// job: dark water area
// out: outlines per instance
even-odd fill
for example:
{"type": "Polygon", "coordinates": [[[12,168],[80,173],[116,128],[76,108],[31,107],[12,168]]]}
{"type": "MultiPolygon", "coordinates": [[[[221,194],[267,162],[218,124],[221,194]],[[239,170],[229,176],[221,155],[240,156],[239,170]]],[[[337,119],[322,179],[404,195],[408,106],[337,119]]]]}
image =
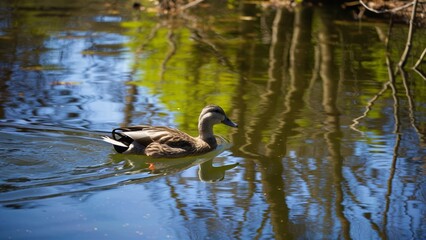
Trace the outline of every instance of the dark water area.
{"type": "Polygon", "coordinates": [[[408,24],[393,24],[391,28],[387,21],[352,21],[349,13],[333,7],[309,7],[285,8],[244,1],[207,1],[181,14],[173,16],[159,15],[151,1],[142,1],[142,9],[133,9],[133,1],[82,0],[68,1],[21,1],[4,0],[0,5],[0,239],[350,239],[426,239],[426,175],[426,65],[424,59],[414,68],[426,46],[426,28],[415,28],[411,46],[403,70],[397,67],[406,46],[408,24]],[[205,155],[170,160],[117,154],[100,138],[119,126],[146,124],[176,127],[196,137],[198,116],[204,106],[212,103],[222,106],[229,118],[238,123],[238,130],[221,125],[214,128],[220,142],[216,150],[205,155]]]}

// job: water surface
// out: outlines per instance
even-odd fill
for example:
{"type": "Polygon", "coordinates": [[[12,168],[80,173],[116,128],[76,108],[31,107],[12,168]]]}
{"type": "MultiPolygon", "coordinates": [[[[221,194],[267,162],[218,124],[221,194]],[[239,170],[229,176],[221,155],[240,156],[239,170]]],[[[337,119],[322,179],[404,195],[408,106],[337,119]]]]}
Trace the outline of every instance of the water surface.
{"type": "Polygon", "coordinates": [[[244,1],[206,3],[189,12],[175,16],[160,16],[149,2],[143,2],[143,10],[132,9],[132,1],[75,0],[71,1],[1,1],[0,6],[0,164],[2,172],[0,179],[0,233],[1,239],[92,239],[96,238],[147,239],[426,239],[425,223],[426,97],[425,63],[420,64],[417,72],[411,69],[426,45],[425,29],[416,29],[404,72],[396,68],[404,49],[408,25],[394,24],[390,32],[388,22],[353,22],[347,14],[331,7],[285,8],[263,6],[244,1]],[[195,136],[199,111],[210,102],[221,105],[232,120],[239,124],[238,130],[216,125],[215,133],[223,137],[217,150],[206,155],[169,161],[115,154],[111,146],[102,142],[101,137],[115,127],[142,123],[177,127],[195,136]]]}

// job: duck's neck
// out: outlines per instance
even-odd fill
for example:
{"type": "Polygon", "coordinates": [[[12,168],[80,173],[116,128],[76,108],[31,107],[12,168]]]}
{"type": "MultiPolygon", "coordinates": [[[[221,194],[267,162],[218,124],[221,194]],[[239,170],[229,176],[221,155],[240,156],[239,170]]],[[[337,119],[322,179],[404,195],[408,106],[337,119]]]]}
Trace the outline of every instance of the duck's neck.
{"type": "Polygon", "coordinates": [[[209,145],[210,147],[215,148],[217,145],[216,139],[213,133],[213,124],[207,121],[201,121],[198,123],[199,137],[201,139],[209,145]]]}

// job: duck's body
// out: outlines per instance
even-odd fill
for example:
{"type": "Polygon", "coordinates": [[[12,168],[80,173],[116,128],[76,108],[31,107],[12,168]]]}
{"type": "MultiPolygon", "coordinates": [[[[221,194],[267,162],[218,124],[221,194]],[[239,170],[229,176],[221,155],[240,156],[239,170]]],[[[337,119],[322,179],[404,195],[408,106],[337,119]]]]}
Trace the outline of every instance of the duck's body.
{"type": "Polygon", "coordinates": [[[233,127],[238,126],[230,120],[219,106],[209,105],[204,108],[200,114],[198,126],[199,133],[199,137],[193,137],[179,130],[173,128],[158,126],[141,125],[121,128],[117,128],[112,131],[112,138],[107,137],[103,137],[103,140],[114,145],[115,150],[120,153],[131,154],[139,154],[154,157],[166,157],[164,158],[181,157],[191,155],[202,154],[210,151],[216,148],[217,144],[216,139],[213,133],[213,125],[221,123],[233,127]]]}

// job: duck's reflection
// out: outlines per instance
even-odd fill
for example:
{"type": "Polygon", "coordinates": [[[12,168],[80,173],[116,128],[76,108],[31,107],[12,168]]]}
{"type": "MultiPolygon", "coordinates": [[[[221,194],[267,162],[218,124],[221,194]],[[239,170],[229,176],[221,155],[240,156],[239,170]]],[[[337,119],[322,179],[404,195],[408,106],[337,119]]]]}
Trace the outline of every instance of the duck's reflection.
{"type": "Polygon", "coordinates": [[[201,181],[211,183],[224,180],[226,171],[234,168],[239,165],[236,163],[220,166],[214,166],[212,161],[216,158],[223,152],[231,147],[231,145],[229,141],[219,136],[215,136],[218,144],[216,148],[212,151],[202,155],[191,156],[180,158],[154,158],[141,155],[134,155],[112,154],[111,156],[112,162],[114,166],[121,166],[122,170],[125,170],[125,174],[149,173],[149,177],[144,176],[144,180],[156,178],[181,172],[192,167],[199,165],[198,176],[201,181]]]}
{"type": "Polygon", "coordinates": [[[200,180],[204,182],[213,183],[213,182],[222,181],[225,177],[225,173],[226,171],[234,168],[239,165],[239,163],[235,163],[221,166],[217,167],[213,166],[213,159],[211,159],[204,162],[199,165],[198,175],[200,180]]]}
{"type": "Polygon", "coordinates": [[[133,174],[145,172],[159,177],[179,173],[198,165],[199,167],[198,172],[198,176],[201,181],[209,183],[220,181],[224,179],[227,171],[234,168],[240,164],[237,163],[227,164],[220,166],[214,166],[213,161],[216,156],[189,157],[178,159],[155,159],[142,156],[126,156],[115,154],[112,157],[114,163],[120,165],[125,169],[128,169],[127,174],[133,174]]]}

